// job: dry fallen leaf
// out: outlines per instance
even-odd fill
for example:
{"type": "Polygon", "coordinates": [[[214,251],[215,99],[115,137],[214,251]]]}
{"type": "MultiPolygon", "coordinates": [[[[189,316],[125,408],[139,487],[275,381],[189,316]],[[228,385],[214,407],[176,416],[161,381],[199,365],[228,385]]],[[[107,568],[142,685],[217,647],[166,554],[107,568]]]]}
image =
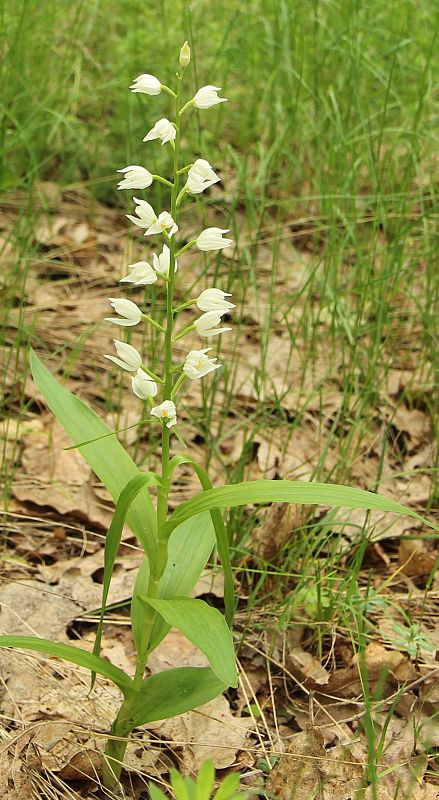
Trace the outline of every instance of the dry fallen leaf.
{"type": "Polygon", "coordinates": [[[318,659],[314,656],[300,647],[295,647],[288,653],[287,660],[288,665],[292,672],[299,672],[299,676],[304,685],[314,687],[326,685],[329,682],[330,676],[327,670],[323,667],[318,659]]]}
{"type": "Polygon", "coordinates": [[[399,563],[402,567],[402,572],[406,575],[413,577],[422,576],[429,576],[439,561],[439,551],[430,543],[420,539],[413,538],[402,540],[399,545],[398,558],[399,563]]]}
{"type": "MultiPolygon", "coordinates": [[[[179,716],[173,719],[153,723],[147,726],[163,739],[168,740],[181,750],[180,764],[190,771],[197,770],[205,759],[211,758],[216,768],[220,769],[225,768],[234,763],[238,751],[245,748],[248,741],[248,735],[253,723],[250,719],[242,719],[233,715],[226,698],[220,696],[198,709],[179,716]]],[[[207,666],[207,660],[179,631],[172,629],[167,636],[150,656],[149,667],[153,673],[179,666],[207,666]]]]}

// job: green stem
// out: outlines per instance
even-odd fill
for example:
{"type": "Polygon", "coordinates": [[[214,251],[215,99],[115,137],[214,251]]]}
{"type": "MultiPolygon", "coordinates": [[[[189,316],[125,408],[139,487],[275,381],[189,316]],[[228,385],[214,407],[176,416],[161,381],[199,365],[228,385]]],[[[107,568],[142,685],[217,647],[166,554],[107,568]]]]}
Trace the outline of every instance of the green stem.
{"type": "Polygon", "coordinates": [[[150,324],[156,329],[163,333],[165,332],[165,329],[158,323],[146,314],[142,313],[142,318],[150,324]]]}
{"type": "Polygon", "coordinates": [[[196,244],[196,240],[192,240],[184,246],[176,253],[176,257],[178,257],[188,250],[190,248],[196,244]]]}
{"type": "MultiPolygon", "coordinates": [[[[136,692],[124,699],[111,730],[112,736],[108,741],[105,749],[102,780],[105,787],[111,789],[115,788],[119,782],[129,735],[133,727],[133,715],[136,699],[136,692]]],[[[160,536],[161,530],[166,522],[168,509],[168,499],[170,476],[170,430],[163,425],[162,432],[162,484],[158,487],[157,506],[158,549],[156,563],[151,564],[151,576],[148,588],[148,597],[157,597],[159,582],[167,563],[167,537],[160,536]]],[[[175,273],[176,251],[175,236],[167,239],[170,249],[170,263],[169,278],[166,283],[167,295],[166,330],[144,313],[143,318],[159,330],[165,333],[165,360],[163,400],[171,400],[173,388],[172,354],[174,313],[173,304],[173,289],[175,273]]],[[[179,182],[178,166],[180,135],[180,109],[181,75],[178,75],[177,94],[163,84],[161,89],[175,98],[176,136],[173,149],[174,159],[173,178],[171,200],[171,215],[176,222],[179,182]]],[[[141,646],[138,653],[134,683],[135,692],[140,690],[147,662],[151,637],[156,615],[155,611],[150,607],[145,611],[144,626],[141,646]]]]}
{"type": "Polygon", "coordinates": [[[145,372],[156,382],[162,384],[164,383],[163,379],[158,376],[151,370],[143,364],[142,365],[141,369],[142,368],[144,372],[145,372]]]}
{"type": "Polygon", "coordinates": [[[172,97],[175,98],[177,96],[175,92],[167,86],[163,84],[161,84],[161,89],[172,97]]]}
{"type": "MultiPolygon", "coordinates": [[[[173,291],[175,275],[176,249],[176,236],[170,240],[170,261],[169,278],[167,284],[167,310],[165,340],[165,380],[163,396],[163,400],[170,400],[172,396],[173,383],[172,364],[173,327],[174,321],[173,298],[173,291]]],[[[168,503],[169,481],[169,449],[170,431],[164,426],[162,430],[162,475],[163,485],[158,491],[157,514],[157,525],[159,540],[161,529],[166,520],[168,503]]],[[[179,193],[179,158],[180,136],[180,112],[181,76],[179,74],[175,102],[176,136],[174,141],[173,160],[173,184],[171,196],[171,216],[177,223],[177,201],[179,193]]],[[[158,568],[161,572],[164,568],[162,557],[158,568]]]]}
{"type": "Polygon", "coordinates": [[[169,187],[171,187],[173,186],[172,182],[161,176],[153,174],[152,177],[155,180],[160,182],[165,185],[169,187]]]}
{"type": "Polygon", "coordinates": [[[177,395],[178,391],[180,387],[186,379],[188,377],[184,374],[181,374],[177,380],[172,391],[172,399],[176,400],[175,399],[177,395]]]}
{"type": "Polygon", "coordinates": [[[173,342],[174,344],[186,335],[191,331],[195,329],[195,326],[196,325],[192,324],[183,329],[174,337],[173,342]]]}
{"type": "Polygon", "coordinates": [[[174,314],[178,313],[184,309],[189,307],[196,303],[198,298],[194,298],[174,308],[174,314]]]}

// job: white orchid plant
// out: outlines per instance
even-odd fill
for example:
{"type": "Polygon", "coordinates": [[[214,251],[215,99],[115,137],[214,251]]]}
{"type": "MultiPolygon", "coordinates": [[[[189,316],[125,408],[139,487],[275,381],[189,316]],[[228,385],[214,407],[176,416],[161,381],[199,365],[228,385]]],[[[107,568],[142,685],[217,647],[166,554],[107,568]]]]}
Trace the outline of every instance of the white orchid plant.
{"type": "Polygon", "coordinates": [[[147,236],[162,236],[162,249],[147,260],[131,264],[121,282],[125,287],[158,285],[166,294],[166,325],[157,322],[129,298],[110,298],[115,315],[108,321],[122,328],[143,324],[153,326],[163,337],[163,376],[156,375],[148,366],[147,358],[126,341],[114,339],[116,353],[105,357],[132,376],[131,384],[134,395],[150,406],[150,421],[161,428],[161,471],[141,472],[114,434],[86,404],[60,385],[32,351],[31,362],[34,379],[45,400],[116,502],[116,510],[105,540],[102,606],[93,654],[80,647],[29,636],[1,635],[0,646],[26,648],[65,659],[90,669],[93,683],[97,674],[113,681],[124,695],[104,752],[102,779],[108,789],[118,784],[130,732],[141,725],[174,716],[203,705],[238,682],[231,629],[235,605],[233,577],[224,512],[228,508],[256,503],[285,502],[372,509],[407,513],[419,519],[418,514],[387,498],[355,488],[310,482],[257,480],[213,488],[207,473],[178,443],[178,402],[184,382],[204,379],[221,366],[206,347],[189,350],[183,363],[175,364],[174,344],[191,334],[207,340],[231,330],[221,319],[235,308],[228,293],[216,286],[202,290],[198,297],[175,307],[174,284],[184,266],[184,255],[191,248],[205,252],[222,250],[233,245],[226,228],[210,227],[185,244],[178,243],[180,205],[220,180],[206,158],[182,165],[180,150],[182,126],[192,108],[203,111],[226,101],[217,86],[205,85],[184,103],[182,99],[183,78],[191,57],[187,42],[181,48],[176,85],[172,89],[150,74],[141,74],[130,87],[133,92],[151,96],[167,93],[173,104],[172,119],[160,118],[143,138],[146,143],[158,141],[169,149],[172,165],[170,177],[157,176],[138,164],[122,168],[118,188],[140,192],[158,180],[170,190],[170,207],[157,213],[146,200],[134,197],[135,213],[127,218],[147,236]],[[104,617],[113,569],[125,522],[134,532],[144,553],[135,582],[131,605],[131,628],[136,657],[135,675],[129,675],[100,655],[104,617]],[[209,666],[176,668],[148,676],[148,657],[173,626],[199,647],[209,666]],[[225,580],[224,613],[190,595],[215,546],[223,568],[225,580]],[[168,497],[175,471],[183,464],[192,465],[202,490],[170,513],[168,497]],[[201,313],[193,323],[175,331],[179,311],[195,305],[201,313]],[[156,503],[150,496],[149,487],[156,487],[156,503]]]}

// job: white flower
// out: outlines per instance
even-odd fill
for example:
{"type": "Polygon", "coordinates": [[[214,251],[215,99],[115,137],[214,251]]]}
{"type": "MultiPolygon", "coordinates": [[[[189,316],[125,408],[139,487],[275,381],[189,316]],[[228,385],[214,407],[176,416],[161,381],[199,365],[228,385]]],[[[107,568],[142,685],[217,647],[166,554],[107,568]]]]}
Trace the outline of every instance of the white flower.
{"type": "Polygon", "coordinates": [[[208,161],[204,159],[197,159],[189,170],[188,173],[188,178],[185,185],[186,191],[193,194],[197,194],[202,192],[209,187],[220,180],[219,176],[216,174],[208,161]]]}
{"type": "Polygon", "coordinates": [[[211,347],[202,350],[196,350],[189,352],[185,359],[185,363],[183,367],[183,371],[188,378],[192,380],[198,379],[203,377],[209,373],[221,367],[221,364],[215,364],[216,358],[212,359],[205,354],[211,350],[211,347]]]}
{"type": "Polygon", "coordinates": [[[150,264],[144,261],[140,261],[128,266],[130,273],[121,279],[119,282],[130,283],[137,285],[147,285],[155,283],[157,280],[157,276],[150,264]]]}
{"type": "Polygon", "coordinates": [[[165,423],[168,428],[170,428],[177,423],[176,410],[175,404],[171,401],[168,400],[163,402],[158,406],[152,408],[150,413],[165,423]]]}
{"type": "Polygon", "coordinates": [[[152,184],[153,178],[152,174],[147,169],[137,165],[132,165],[117,171],[125,175],[124,179],[119,182],[117,186],[118,190],[123,189],[144,189],[148,187],[152,184]]]}
{"type": "Polygon", "coordinates": [[[118,366],[127,371],[136,371],[142,365],[142,359],[139,353],[133,346],[118,340],[113,340],[115,345],[118,357],[110,355],[104,355],[104,357],[115,363],[118,366]]]}
{"type": "Polygon", "coordinates": [[[223,249],[229,246],[233,243],[232,239],[222,238],[222,234],[229,232],[229,229],[222,229],[215,227],[204,229],[195,242],[199,250],[205,251],[218,250],[223,249]]]}
{"type": "Polygon", "coordinates": [[[144,142],[160,139],[163,145],[166,143],[174,140],[176,136],[176,128],[168,119],[162,118],[156,123],[143,139],[144,142]]]}
{"type": "Polygon", "coordinates": [[[201,337],[206,338],[218,335],[231,330],[229,327],[223,328],[216,328],[215,326],[219,325],[221,321],[221,313],[216,311],[210,311],[203,314],[200,318],[195,321],[194,325],[197,332],[201,337]]]}
{"type": "Polygon", "coordinates": [[[130,88],[133,93],[144,93],[148,95],[158,95],[161,91],[161,84],[159,80],[152,75],[148,74],[142,74],[136,78],[130,88]]]}
{"type": "Polygon", "coordinates": [[[110,303],[117,314],[120,314],[123,319],[111,318],[106,318],[106,320],[122,326],[133,326],[139,323],[142,318],[142,312],[136,304],[130,300],[126,299],[109,298],[110,303]]]}
{"type": "Polygon", "coordinates": [[[143,200],[133,197],[134,202],[138,205],[135,210],[137,217],[130,215],[126,215],[134,224],[141,228],[149,228],[157,221],[157,217],[151,205],[143,200]]]}
{"type": "Polygon", "coordinates": [[[143,369],[138,368],[136,374],[132,379],[132,389],[134,393],[138,398],[143,400],[157,395],[158,388],[156,383],[143,369]]]}
{"type": "Polygon", "coordinates": [[[224,299],[232,294],[226,293],[219,289],[215,288],[211,288],[203,291],[198,297],[196,302],[199,309],[205,312],[214,311],[221,313],[225,313],[230,309],[235,308],[235,305],[224,299]]]}
{"type": "Polygon", "coordinates": [[[181,67],[185,68],[189,65],[191,56],[190,48],[187,41],[185,41],[180,51],[179,62],[181,67]]]}
{"type": "MultiPolygon", "coordinates": [[[[169,247],[165,244],[160,255],[153,254],[153,264],[155,272],[165,279],[169,278],[170,260],[170,251],[169,247]]],[[[178,265],[176,260],[175,265],[175,273],[177,270],[178,265]]]]}
{"type": "Polygon", "coordinates": [[[158,233],[167,233],[171,237],[178,230],[178,226],[177,226],[169,212],[164,211],[160,213],[153,223],[149,226],[144,235],[147,236],[152,235],[158,233]]]}
{"type": "Polygon", "coordinates": [[[222,98],[218,97],[217,92],[221,90],[221,87],[217,87],[210,85],[206,85],[198,90],[195,95],[192,102],[195,107],[201,109],[207,109],[219,103],[226,102],[228,98],[222,98]]]}

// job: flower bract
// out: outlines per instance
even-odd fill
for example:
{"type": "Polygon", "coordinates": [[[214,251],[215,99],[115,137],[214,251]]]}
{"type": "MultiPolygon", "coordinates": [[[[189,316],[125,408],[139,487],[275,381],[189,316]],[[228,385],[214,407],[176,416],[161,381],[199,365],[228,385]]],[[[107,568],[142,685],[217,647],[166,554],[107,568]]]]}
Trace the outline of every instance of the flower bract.
{"type": "Polygon", "coordinates": [[[223,238],[222,234],[230,232],[228,229],[222,229],[215,227],[211,227],[202,231],[202,232],[198,237],[196,241],[196,246],[203,251],[219,250],[230,246],[234,242],[231,239],[223,238]]]}
{"type": "Polygon", "coordinates": [[[115,318],[106,318],[106,320],[122,326],[133,326],[139,323],[142,318],[142,313],[138,306],[132,301],[127,299],[109,298],[111,305],[116,312],[118,314],[122,317],[121,319],[115,318]]]}
{"type": "Polygon", "coordinates": [[[177,423],[176,408],[174,402],[169,400],[165,400],[159,405],[151,409],[151,415],[156,417],[160,420],[169,428],[173,426],[177,423]]]}
{"type": "Polygon", "coordinates": [[[189,170],[188,173],[188,177],[185,186],[186,191],[192,194],[199,194],[212,185],[220,180],[219,176],[216,174],[208,161],[204,159],[197,159],[189,170]]]}
{"type": "Polygon", "coordinates": [[[140,261],[128,266],[129,274],[122,278],[119,282],[130,283],[137,285],[147,285],[155,283],[157,280],[157,274],[148,262],[140,261]]]}
{"type": "Polygon", "coordinates": [[[205,312],[214,311],[224,313],[236,306],[224,298],[232,295],[216,288],[211,288],[203,291],[198,297],[196,302],[199,309],[205,312]]]}
{"type": "Polygon", "coordinates": [[[168,119],[164,118],[158,120],[143,139],[144,142],[150,141],[158,139],[162,142],[163,145],[168,142],[175,140],[176,134],[176,128],[168,119]]]}
{"type": "Polygon", "coordinates": [[[113,340],[116,348],[117,357],[110,355],[104,355],[104,357],[115,363],[119,367],[127,371],[134,371],[138,370],[142,363],[142,359],[139,353],[133,346],[118,340],[113,340]]]}
{"type": "Polygon", "coordinates": [[[147,188],[152,184],[153,178],[152,174],[147,169],[137,165],[132,165],[117,171],[125,175],[124,179],[119,182],[117,186],[118,190],[123,189],[143,189],[147,188]]]}
{"type": "Polygon", "coordinates": [[[217,311],[210,311],[205,313],[193,323],[197,332],[201,337],[206,338],[218,335],[231,330],[229,327],[221,328],[215,327],[221,323],[221,313],[217,311]]]}
{"type": "Polygon", "coordinates": [[[148,95],[158,95],[161,91],[161,84],[159,80],[154,76],[149,74],[142,74],[136,78],[130,88],[133,93],[144,93],[148,95]]]}
{"type": "Polygon", "coordinates": [[[210,358],[205,354],[211,350],[210,347],[202,350],[196,350],[190,351],[186,357],[183,369],[184,374],[191,380],[199,379],[222,366],[221,364],[216,364],[216,358],[210,358]]]}
{"type": "Polygon", "coordinates": [[[132,379],[132,390],[137,397],[142,400],[155,397],[157,394],[158,389],[157,384],[142,368],[138,368],[136,374],[132,379]]]}
{"type": "Polygon", "coordinates": [[[207,109],[217,104],[222,103],[227,101],[227,98],[220,98],[217,94],[222,88],[210,85],[206,85],[198,90],[195,95],[192,102],[195,107],[201,109],[207,109]]]}

